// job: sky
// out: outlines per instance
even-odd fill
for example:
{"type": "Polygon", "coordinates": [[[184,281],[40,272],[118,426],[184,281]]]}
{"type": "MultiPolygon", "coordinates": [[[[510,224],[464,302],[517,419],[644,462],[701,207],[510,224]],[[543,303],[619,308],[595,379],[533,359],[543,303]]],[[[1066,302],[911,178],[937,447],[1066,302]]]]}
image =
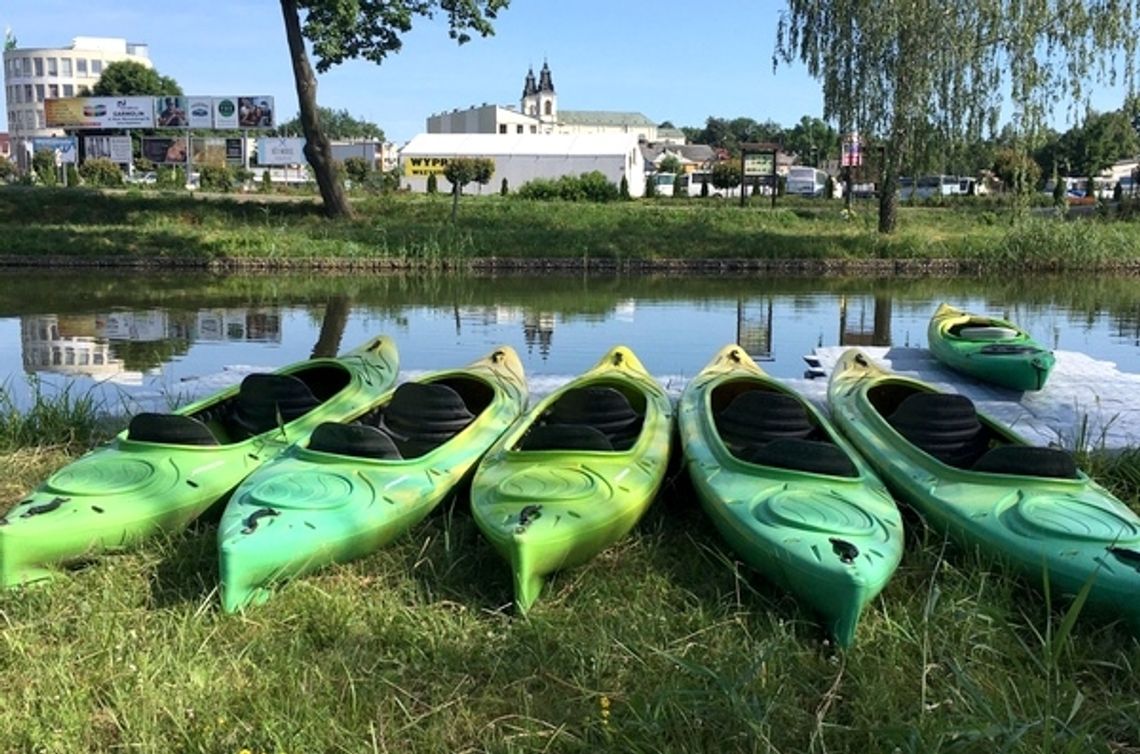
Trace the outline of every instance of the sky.
{"type": "MultiPolygon", "coordinates": [[[[781,64],[774,72],[772,63],[776,24],[784,4],[778,0],[719,0],[712,6],[667,0],[647,3],[624,0],[514,0],[495,22],[496,35],[460,46],[448,38],[445,19],[420,20],[404,40],[404,48],[380,65],[353,60],[318,76],[318,103],[377,124],[399,145],[425,130],[428,115],[487,103],[518,105],[527,69],[549,63],[561,109],[641,112],[654,122],[670,121],[676,126],[703,126],[708,117],[744,117],[791,126],[805,116],[822,117],[822,90],[801,65],[781,64]]],[[[291,119],[297,112],[297,101],[279,3],[274,0],[181,0],[0,0],[0,25],[11,29],[20,47],[66,47],[75,36],[125,37],[130,42],[146,43],[157,72],[173,77],[188,95],[273,95],[279,121],[291,119]]],[[[1097,110],[1117,109],[1123,100],[1123,91],[1098,90],[1091,100],[1097,110]]],[[[1062,106],[1053,125],[1067,128],[1062,106]]],[[[0,131],[7,130],[6,110],[0,110],[0,131]]]]}

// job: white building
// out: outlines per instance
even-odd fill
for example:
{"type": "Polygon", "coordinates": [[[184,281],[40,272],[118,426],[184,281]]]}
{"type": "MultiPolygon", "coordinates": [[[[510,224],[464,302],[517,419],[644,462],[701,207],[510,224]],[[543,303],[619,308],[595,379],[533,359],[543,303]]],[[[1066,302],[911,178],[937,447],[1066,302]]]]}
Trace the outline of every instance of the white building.
{"type": "Polygon", "coordinates": [[[18,48],[5,51],[3,55],[4,67],[5,100],[9,132],[14,142],[37,136],[63,135],[60,130],[46,128],[44,104],[45,99],[78,96],[83,87],[92,88],[110,63],[121,61],[133,61],[152,68],[147,45],[131,43],[119,38],[76,37],[67,48],[18,48]]]}
{"type": "MultiPolygon", "coordinates": [[[[659,141],[658,126],[643,114],[632,112],[566,110],[560,108],[549,67],[545,62],[536,81],[533,69],[528,71],[519,105],[495,105],[486,103],[463,110],[455,109],[449,112],[434,114],[427,119],[426,129],[429,134],[488,134],[511,135],[544,134],[629,134],[646,141],[659,141]]],[[[680,139],[683,144],[683,135],[674,129],[670,131],[672,140],[680,139]]]]}
{"type": "Polygon", "coordinates": [[[416,136],[400,152],[401,186],[417,192],[425,192],[428,176],[435,173],[440,192],[451,192],[451,185],[442,174],[448,159],[456,157],[483,157],[491,159],[496,166],[490,183],[486,186],[469,185],[464,189],[469,193],[498,192],[504,177],[511,191],[536,178],[555,179],[564,175],[576,175],[598,171],[617,186],[626,177],[631,196],[643,196],[645,183],[645,165],[637,135],[620,133],[568,134],[542,134],[537,132],[511,135],[488,133],[460,134],[429,133],[416,136]]]}

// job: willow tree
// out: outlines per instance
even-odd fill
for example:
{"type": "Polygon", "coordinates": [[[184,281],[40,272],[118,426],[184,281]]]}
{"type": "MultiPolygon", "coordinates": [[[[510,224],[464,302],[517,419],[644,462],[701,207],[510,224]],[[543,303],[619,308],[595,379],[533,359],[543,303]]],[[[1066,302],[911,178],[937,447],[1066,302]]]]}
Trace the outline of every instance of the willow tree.
{"type": "Polygon", "coordinates": [[[1140,16],[1140,0],[879,0],[788,0],[778,25],[774,65],[800,60],[823,85],[824,118],[836,120],[844,133],[853,130],[876,136],[884,146],[883,179],[880,184],[879,231],[893,232],[897,221],[896,183],[901,166],[936,141],[977,138],[984,129],[994,130],[1008,96],[1016,131],[1030,144],[1057,102],[1083,103],[1091,81],[1115,83],[1121,74],[1132,89],[1137,21],[1140,16]]]}
{"type": "Polygon", "coordinates": [[[398,52],[402,46],[401,35],[408,32],[417,18],[431,18],[437,13],[446,14],[449,36],[460,44],[470,41],[473,32],[485,37],[493,33],[491,22],[499,10],[507,7],[509,0],[280,0],[299,102],[299,121],[306,141],[304,152],[316,178],[322,197],[325,214],[331,217],[346,217],[352,214],[344,189],[336,178],[329,142],[322,130],[316,98],[317,82],[305,45],[306,38],[311,44],[317,71],[323,73],[333,66],[350,59],[361,58],[380,64],[391,53],[398,52]]]}

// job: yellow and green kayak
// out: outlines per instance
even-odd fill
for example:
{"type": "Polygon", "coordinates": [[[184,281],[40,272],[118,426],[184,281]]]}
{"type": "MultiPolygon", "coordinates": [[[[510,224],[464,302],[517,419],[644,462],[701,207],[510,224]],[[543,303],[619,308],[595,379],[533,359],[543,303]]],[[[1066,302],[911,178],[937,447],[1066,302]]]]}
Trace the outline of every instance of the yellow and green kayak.
{"type": "Polygon", "coordinates": [[[156,534],[179,531],[213,505],[227,496],[245,477],[293,443],[305,439],[320,424],[353,415],[392,387],[398,368],[397,350],[391,339],[379,336],[337,358],[315,358],[289,365],[276,372],[247,375],[241,383],[169,414],[141,413],[132,418],[128,427],[111,441],[57,471],[0,518],[0,578],[5,587],[50,577],[58,564],[87,559],[106,550],[119,549],[156,534]]]}
{"type": "Polygon", "coordinates": [[[523,368],[514,350],[506,345],[465,367],[428,373],[383,395],[358,415],[317,427],[308,441],[297,445],[249,477],[230,497],[218,530],[222,605],[228,613],[268,599],[275,584],[331,564],[365,556],[398,537],[424,518],[465,480],[480,458],[526,408],[527,389],[523,368]]]}
{"type": "Polygon", "coordinates": [[[1021,327],[1007,320],[991,316],[967,313],[943,302],[931,318],[928,328],[928,346],[933,356],[944,364],[958,371],[994,384],[1016,390],[1026,391],[1042,389],[1055,363],[1054,354],[1036,341],[1021,327]]]}
{"type": "Polygon", "coordinates": [[[726,541],[745,563],[816,611],[840,646],[851,646],[862,611],[888,583],[904,551],[902,518],[888,491],[863,460],[809,401],[767,374],[735,343],[724,348],[684,387],[678,410],[678,426],[686,465],[700,503],[726,541]]]}
{"type": "Polygon", "coordinates": [[[672,433],[672,404],[660,384],[649,374],[631,350],[620,345],[607,353],[595,366],[544,398],[498,441],[481,462],[472,481],[471,500],[474,521],[501,556],[510,563],[514,577],[515,604],[520,612],[526,612],[538,597],[547,574],[582,564],[629,532],[646,511],[665,478],[672,433]]]}
{"type": "Polygon", "coordinates": [[[1047,583],[1059,596],[1074,596],[1091,582],[1087,605],[1140,624],[1140,517],[1078,469],[1071,455],[1060,450],[1033,446],[1010,429],[979,412],[966,396],[939,392],[927,383],[885,371],[857,348],[845,352],[832,372],[827,391],[834,421],[858,449],[872,463],[899,500],[906,502],[934,529],[944,533],[964,547],[990,554],[1038,586],[1047,583]]]}

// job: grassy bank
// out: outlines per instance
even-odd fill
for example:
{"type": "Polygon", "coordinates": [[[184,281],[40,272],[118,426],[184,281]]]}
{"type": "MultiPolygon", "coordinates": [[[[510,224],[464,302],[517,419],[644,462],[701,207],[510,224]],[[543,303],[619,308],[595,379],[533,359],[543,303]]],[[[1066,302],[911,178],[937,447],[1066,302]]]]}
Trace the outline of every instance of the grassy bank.
{"type": "Polygon", "coordinates": [[[584,264],[662,266],[746,260],[754,265],[792,261],[829,264],[843,270],[871,264],[886,269],[902,260],[947,263],[949,271],[1048,270],[1140,269],[1140,223],[1092,218],[1063,221],[1046,212],[1012,224],[997,204],[964,204],[957,208],[905,207],[898,232],[885,238],[876,232],[875,206],[860,203],[853,216],[842,211],[842,203],[785,199],[776,210],[759,201],[746,209],[722,200],[661,200],[596,204],[528,201],[512,197],[467,197],[462,201],[457,224],[451,224],[449,197],[396,195],[358,199],[356,219],[335,222],[325,219],[312,199],[288,201],[258,195],[201,197],[136,191],[107,193],[10,187],[0,190],[0,225],[5,237],[0,253],[6,263],[94,263],[211,266],[295,266],[358,264],[401,267],[478,266],[553,261],[575,266],[584,264]]]}
{"type": "MultiPolygon", "coordinates": [[[[325,752],[469,751],[796,752],[1129,752],[1140,738],[1140,645],[1120,627],[1082,620],[1064,641],[1053,640],[1063,614],[985,559],[947,545],[909,517],[907,549],[899,572],[866,616],[854,649],[844,653],[827,644],[811,615],[737,565],[697,506],[683,476],[675,476],[633,535],[585,567],[556,576],[528,619],[512,617],[509,573],[473,525],[463,496],[444,506],[409,535],[369,558],[293,582],[268,603],[241,616],[224,616],[218,607],[216,533],[212,523],[79,569],[54,582],[0,594],[0,682],[10,693],[0,709],[0,751],[325,752]]],[[[0,511],[77,450],[23,448],[0,453],[7,474],[0,484],[0,511]]],[[[1133,507],[1140,505],[1140,452],[1085,459],[1095,474],[1133,507]]]]}

